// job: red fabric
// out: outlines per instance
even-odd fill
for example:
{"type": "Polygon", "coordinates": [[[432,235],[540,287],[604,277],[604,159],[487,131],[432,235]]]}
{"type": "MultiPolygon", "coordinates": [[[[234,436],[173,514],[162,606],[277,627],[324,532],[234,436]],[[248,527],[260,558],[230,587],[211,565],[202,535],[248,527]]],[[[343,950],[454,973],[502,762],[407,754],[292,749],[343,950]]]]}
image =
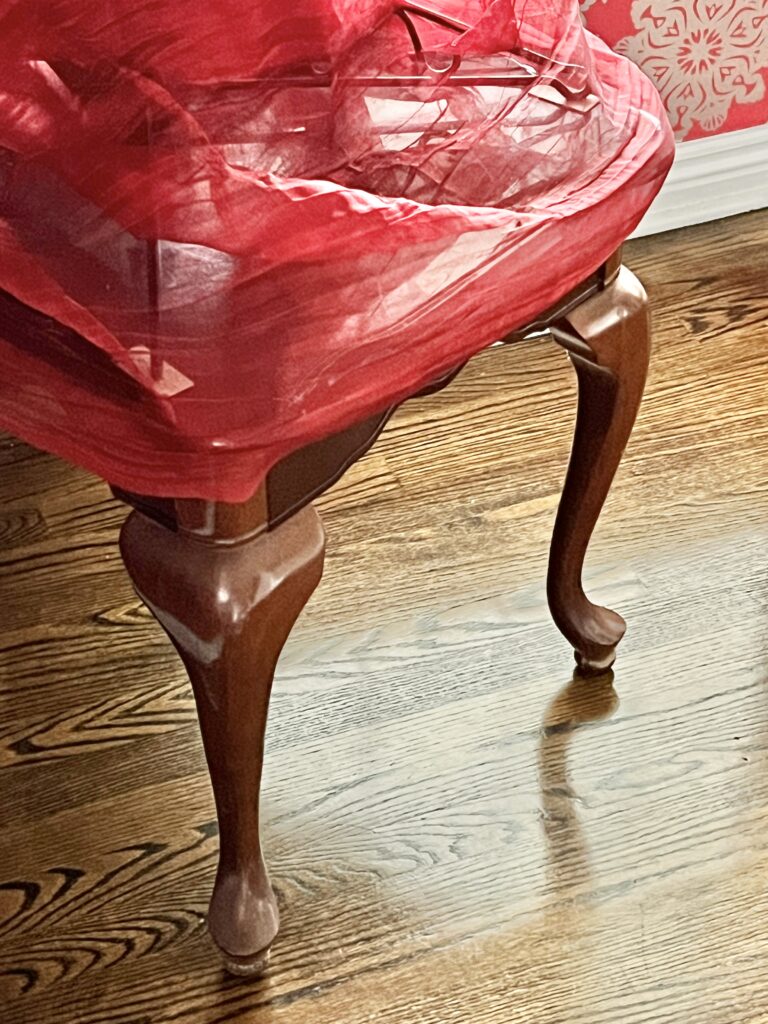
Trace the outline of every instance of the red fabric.
{"type": "Polygon", "coordinates": [[[0,317],[0,424],[128,489],[151,494],[243,501],[280,457],[406,396],[503,334],[525,323],[592,272],[631,232],[660,186],[672,158],[672,138],[656,92],[641,72],[583,31],[575,4],[557,0],[433,0],[431,8],[464,23],[456,29],[413,14],[410,31],[391,0],[220,0],[214,5],[182,0],[0,0],[0,289],[13,298],[0,317]]]}

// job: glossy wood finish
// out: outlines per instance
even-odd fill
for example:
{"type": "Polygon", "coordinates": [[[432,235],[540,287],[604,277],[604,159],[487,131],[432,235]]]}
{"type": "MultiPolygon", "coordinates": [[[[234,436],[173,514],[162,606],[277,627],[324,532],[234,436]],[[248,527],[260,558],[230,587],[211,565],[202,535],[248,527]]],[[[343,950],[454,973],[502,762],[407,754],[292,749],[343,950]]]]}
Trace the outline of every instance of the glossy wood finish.
{"type": "Polygon", "coordinates": [[[650,319],[646,293],[637,278],[624,266],[606,288],[578,306],[552,328],[553,337],[568,350],[579,380],[578,410],[572,452],[551,544],[548,574],[548,598],[555,623],[574,647],[578,666],[584,673],[599,673],[613,665],[617,645],[627,626],[619,614],[590,602],[582,588],[582,573],[587,547],[633,427],[645,384],[650,353],[650,319]]]}
{"type": "Polygon", "coordinates": [[[571,441],[577,386],[563,350],[545,338],[483,353],[442,395],[405,405],[372,451],[317,503],[329,533],[328,569],[284,649],[272,698],[262,801],[263,836],[284,921],[266,976],[255,984],[224,975],[203,921],[219,855],[216,816],[191,688],[177,653],[131,588],[116,547],[125,511],[101,482],[16,442],[0,443],[0,723],[0,1019],[5,1024],[355,1024],[367,1020],[398,1024],[756,1024],[765,1016],[768,901],[768,659],[765,606],[768,595],[768,356],[765,281],[768,276],[768,220],[761,214],[630,244],[626,257],[648,288],[654,311],[654,359],[640,415],[590,548],[585,580],[596,601],[621,608],[629,624],[615,674],[571,683],[571,655],[550,620],[544,587],[547,548],[571,441]]]}
{"type": "Polygon", "coordinates": [[[208,916],[209,929],[231,972],[249,975],[262,969],[278,929],[279,913],[262,852],[259,830],[259,794],[268,704],[277,660],[294,623],[321,578],[325,546],[325,531],[310,505],[271,532],[250,539],[263,520],[264,501],[259,494],[234,517],[233,508],[200,502],[178,502],[181,528],[176,533],[135,510],[121,531],[120,546],[123,559],[139,595],[170,636],[184,663],[192,683],[215,796],[220,837],[219,864],[208,916]]]}
{"type": "MultiPolygon", "coordinates": [[[[135,507],[121,534],[121,552],[137,591],[175,643],[193,684],[216,800],[221,838],[220,862],[208,916],[209,930],[230,972],[256,976],[264,967],[278,930],[279,913],[262,852],[259,829],[259,801],[268,701],[277,660],[294,622],[320,578],[324,548],[322,529],[306,504],[329,487],[368,450],[395,410],[391,408],[353,428],[302,449],[276,468],[249,502],[233,504],[199,500],[154,499],[113,489],[113,493],[135,507]]],[[[571,350],[578,370],[587,365],[601,384],[594,389],[584,374],[573,453],[553,539],[549,577],[550,602],[557,625],[574,645],[580,670],[595,673],[611,664],[625,624],[617,614],[591,604],[582,592],[581,575],[586,548],[632,426],[643,388],[648,355],[647,299],[638,282],[621,264],[619,253],[528,327],[504,339],[521,341],[532,328],[551,326],[556,338],[571,350]]],[[[425,397],[443,390],[464,367],[458,365],[419,393],[425,397]]]]}

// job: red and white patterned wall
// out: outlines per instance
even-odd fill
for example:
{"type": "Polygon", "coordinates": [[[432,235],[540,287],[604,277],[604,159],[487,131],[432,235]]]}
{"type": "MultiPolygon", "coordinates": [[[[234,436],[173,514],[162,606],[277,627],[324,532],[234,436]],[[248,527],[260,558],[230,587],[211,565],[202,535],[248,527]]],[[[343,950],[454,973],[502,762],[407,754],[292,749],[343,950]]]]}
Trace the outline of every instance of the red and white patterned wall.
{"type": "Polygon", "coordinates": [[[626,55],[639,65],[657,85],[665,102],[678,139],[692,139],[768,123],[768,0],[583,0],[581,5],[588,27],[616,50],[626,55]]]}

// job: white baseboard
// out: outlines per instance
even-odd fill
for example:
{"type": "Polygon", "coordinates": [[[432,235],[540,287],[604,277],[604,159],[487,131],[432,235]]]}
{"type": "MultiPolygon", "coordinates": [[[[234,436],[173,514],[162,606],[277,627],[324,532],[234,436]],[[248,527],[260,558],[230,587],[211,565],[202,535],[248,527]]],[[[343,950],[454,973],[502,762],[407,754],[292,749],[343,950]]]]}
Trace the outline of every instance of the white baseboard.
{"type": "Polygon", "coordinates": [[[691,141],[678,143],[675,162],[662,190],[632,237],[648,235],[768,207],[768,125],[756,127],[691,141]]]}

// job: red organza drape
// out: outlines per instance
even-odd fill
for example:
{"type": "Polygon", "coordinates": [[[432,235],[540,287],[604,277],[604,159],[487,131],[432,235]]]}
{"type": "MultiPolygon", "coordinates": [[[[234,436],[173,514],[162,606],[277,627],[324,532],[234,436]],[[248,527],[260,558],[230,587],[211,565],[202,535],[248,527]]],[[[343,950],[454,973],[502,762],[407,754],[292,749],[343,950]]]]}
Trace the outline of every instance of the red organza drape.
{"type": "Polygon", "coordinates": [[[271,465],[292,449],[344,427],[405,396],[552,303],[597,267],[632,230],[659,188],[671,160],[672,141],[657,95],[645,77],[583,30],[576,3],[565,0],[430,0],[426,13],[383,0],[0,0],[0,424],[30,441],[87,466],[121,487],[151,494],[242,500],[251,494],[271,465]]]}

